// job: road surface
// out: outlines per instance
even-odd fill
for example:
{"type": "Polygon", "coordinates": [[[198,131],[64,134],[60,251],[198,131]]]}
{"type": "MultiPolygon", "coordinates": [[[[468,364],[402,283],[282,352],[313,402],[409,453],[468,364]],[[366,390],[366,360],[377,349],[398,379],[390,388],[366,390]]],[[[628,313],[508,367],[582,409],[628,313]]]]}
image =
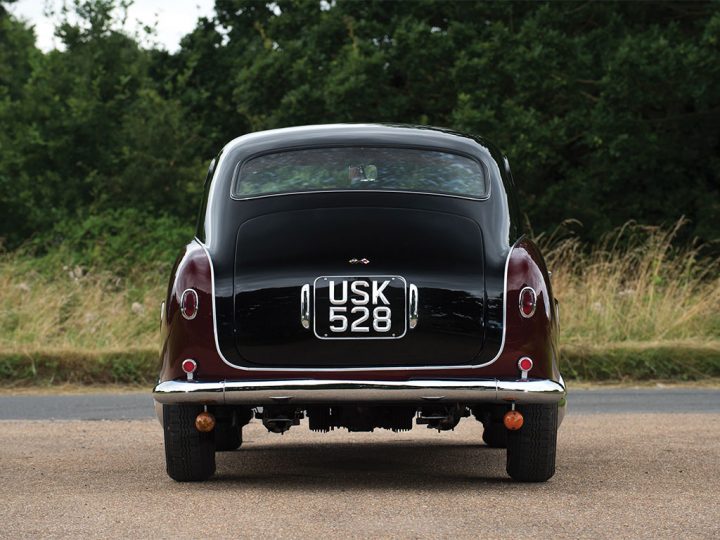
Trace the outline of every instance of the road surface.
{"type": "MultiPolygon", "coordinates": [[[[59,395],[0,395],[0,420],[17,419],[59,419],[66,420],[75,419],[92,420],[141,419],[154,417],[153,401],[149,392],[105,394],[99,393],[59,395]]],[[[569,411],[571,415],[624,413],[720,413],[720,389],[702,388],[671,388],[651,389],[614,388],[591,390],[571,390],[569,411]]]]}
{"type": "Polygon", "coordinates": [[[282,436],[268,433],[256,421],[244,430],[245,441],[240,451],[218,454],[216,478],[203,484],[177,484],[165,476],[162,434],[146,396],[117,395],[110,402],[102,396],[0,398],[2,417],[57,418],[53,420],[0,420],[0,498],[4,510],[0,538],[84,537],[93,538],[222,538],[253,537],[276,538],[482,538],[620,538],[720,538],[720,421],[717,390],[677,390],[617,390],[574,393],[570,411],[559,433],[557,475],[545,484],[516,484],[505,477],[504,451],[486,448],[481,442],[482,426],[471,418],[463,420],[455,431],[439,433],[418,426],[409,432],[348,433],[342,429],[328,434],[311,433],[304,424],[282,436]],[[81,421],[66,418],[113,418],[124,416],[133,420],[81,421]]]}

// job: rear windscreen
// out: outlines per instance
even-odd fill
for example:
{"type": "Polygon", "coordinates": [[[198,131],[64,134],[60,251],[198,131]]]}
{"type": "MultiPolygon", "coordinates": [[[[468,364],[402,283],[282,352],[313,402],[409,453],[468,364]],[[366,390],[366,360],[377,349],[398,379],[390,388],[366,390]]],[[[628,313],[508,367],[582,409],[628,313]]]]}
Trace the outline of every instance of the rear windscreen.
{"type": "Polygon", "coordinates": [[[446,152],[420,149],[359,147],[343,147],[339,148],[318,148],[277,152],[252,158],[243,163],[233,183],[233,197],[242,198],[297,192],[343,190],[371,190],[403,191],[444,194],[484,199],[488,193],[488,184],[484,168],[477,160],[446,152]]]}

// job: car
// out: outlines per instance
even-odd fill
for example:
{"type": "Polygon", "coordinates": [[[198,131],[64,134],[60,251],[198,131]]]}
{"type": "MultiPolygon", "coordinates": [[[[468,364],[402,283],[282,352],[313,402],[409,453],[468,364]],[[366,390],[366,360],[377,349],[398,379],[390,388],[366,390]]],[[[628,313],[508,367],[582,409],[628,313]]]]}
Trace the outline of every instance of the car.
{"type": "Polygon", "coordinates": [[[255,419],[271,432],[282,433],[307,419],[309,429],[322,433],[341,427],[356,433],[381,428],[401,432],[419,424],[441,431],[454,429],[463,418],[472,416],[483,425],[483,441],[490,447],[506,449],[506,471],[512,479],[525,482],[547,481],[555,472],[557,430],[566,409],[566,387],[559,370],[558,311],[548,270],[538,247],[526,234],[509,165],[503,154],[485,139],[444,129],[419,126],[365,124],[294,127],[246,134],[228,143],[209,166],[195,238],[187,244],[174,265],[161,312],[161,370],[153,395],[164,433],[167,474],[176,481],[203,481],[215,473],[216,453],[240,448],[243,427],[255,419]]]}

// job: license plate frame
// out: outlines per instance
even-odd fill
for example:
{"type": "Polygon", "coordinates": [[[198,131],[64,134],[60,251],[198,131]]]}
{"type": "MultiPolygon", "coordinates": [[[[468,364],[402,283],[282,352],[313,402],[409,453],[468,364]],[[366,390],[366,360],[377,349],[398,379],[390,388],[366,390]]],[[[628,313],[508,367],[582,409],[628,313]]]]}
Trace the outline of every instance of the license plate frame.
{"type": "MultiPolygon", "coordinates": [[[[317,277],[313,283],[313,333],[320,340],[392,340],[401,339],[407,333],[408,321],[408,312],[407,301],[408,287],[406,279],[397,275],[329,275],[317,277]],[[347,282],[347,295],[341,295],[342,303],[332,302],[330,298],[330,285],[332,281],[337,288],[338,283],[347,282]],[[332,313],[330,309],[334,306],[345,310],[339,310],[338,316],[351,315],[346,319],[347,327],[344,331],[331,331],[331,323],[337,323],[335,327],[342,326],[342,320],[330,321],[332,313]],[[362,320],[367,321],[368,331],[352,331],[353,324],[365,314],[362,310],[367,305],[367,318],[362,320]],[[378,331],[374,325],[382,327],[387,317],[383,317],[384,309],[376,313],[376,308],[389,308],[390,312],[389,318],[390,324],[389,331],[378,331]],[[353,300],[359,300],[363,290],[367,292],[369,298],[366,303],[357,303],[353,300]],[[354,308],[360,309],[358,316],[350,311],[354,308]],[[359,282],[356,290],[352,285],[359,282]],[[376,294],[379,288],[381,294],[376,294]],[[385,304],[383,298],[389,302],[385,304]],[[362,281],[368,286],[363,286],[362,281]],[[387,281],[387,285],[382,285],[387,281]]],[[[341,292],[344,286],[340,284],[341,292]]]]}

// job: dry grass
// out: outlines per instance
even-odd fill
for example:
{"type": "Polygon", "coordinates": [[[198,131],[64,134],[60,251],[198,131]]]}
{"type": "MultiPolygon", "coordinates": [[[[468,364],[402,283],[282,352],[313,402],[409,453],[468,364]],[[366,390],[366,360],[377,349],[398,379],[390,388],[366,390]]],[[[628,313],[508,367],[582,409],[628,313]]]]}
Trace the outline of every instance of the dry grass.
{"type": "MultiPolygon", "coordinates": [[[[683,372],[672,367],[676,357],[689,358],[695,379],[720,372],[720,261],[698,258],[698,246],[678,246],[675,237],[680,224],[669,230],[628,225],[589,251],[574,238],[539,238],[549,264],[556,295],[561,303],[561,345],[565,347],[566,368],[572,376],[598,379],[623,378],[623,372],[642,378],[676,377],[683,372]]],[[[43,261],[8,253],[0,255],[0,347],[5,359],[0,358],[0,371],[6,371],[5,377],[31,378],[43,371],[51,381],[58,362],[66,362],[76,374],[66,380],[88,380],[77,370],[88,362],[111,366],[115,370],[109,382],[139,382],[153,375],[141,375],[153,364],[158,344],[159,306],[165,294],[166,275],[151,273],[121,279],[109,274],[96,274],[79,268],[45,267],[43,261]]]]}
{"type": "Polygon", "coordinates": [[[720,265],[718,260],[699,259],[700,246],[677,246],[675,239],[683,224],[681,220],[671,229],[645,227],[629,224],[607,237],[596,247],[588,251],[574,238],[563,239],[541,238],[556,294],[560,302],[562,343],[593,346],[650,344],[684,341],[697,345],[720,338],[720,265]]]}
{"type": "Polygon", "coordinates": [[[158,343],[160,304],[164,296],[166,277],[155,274],[136,279],[128,278],[123,279],[107,274],[94,274],[79,268],[43,268],[41,272],[33,269],[33,261],[7,254],[0,259],[0,349],[17,351],[43,349],[52,351],[141,348],[156,347],[158,343]]]}

